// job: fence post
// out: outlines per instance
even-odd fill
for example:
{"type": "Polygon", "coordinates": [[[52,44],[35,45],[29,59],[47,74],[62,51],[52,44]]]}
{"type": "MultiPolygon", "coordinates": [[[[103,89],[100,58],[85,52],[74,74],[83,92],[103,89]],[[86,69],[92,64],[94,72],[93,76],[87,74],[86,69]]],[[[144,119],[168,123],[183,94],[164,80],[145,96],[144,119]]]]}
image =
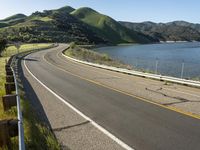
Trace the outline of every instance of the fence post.
{"type": "Polygon", "coordinates": [[[7,95],[13,94],[12,93],[12,91],[15,91],[15,83],[5,83],[6,96],[7,95]]]}
{"type": "Polygon", "coordinates": [[[14,137],[18,135],[18,120],[1,120],[0,123],[0,147],[7,147],[8,149],[12,149],[11,146],[11,142],[10,137],[14,137]]]}
{"type": "Polygon", "coordinates": [[[4,111],[6,111],[10,109],[11,107],[16,106],[17,106],[17,100],[16,99],[17,95],[6,95],[2,97],[4,111]]]}
{"type": "Polygon", "coordinates": [[[0,123],[0,147],[4,147],[7,146],[7,148],[10,148],[11,142],[9,137],[8,126],[7,120],[1,120],[0,123]]]}
{"type": "Polygon", "coordinates": [[[14,76],[10,75],[6,76],[6,81],[7,83],[11,83],[14,82],[14,76]]]}
{"type": "Polygon", "coordinates": [[[181,80],[183,77],[185,64],[183,59],[182,63],[181,74],[181,80]]]}
{"type": "Polygon", "coordinates": [[[155,74],[159,73],[158,72],[158,58],[156,58],[156,63],[155,74]]]}

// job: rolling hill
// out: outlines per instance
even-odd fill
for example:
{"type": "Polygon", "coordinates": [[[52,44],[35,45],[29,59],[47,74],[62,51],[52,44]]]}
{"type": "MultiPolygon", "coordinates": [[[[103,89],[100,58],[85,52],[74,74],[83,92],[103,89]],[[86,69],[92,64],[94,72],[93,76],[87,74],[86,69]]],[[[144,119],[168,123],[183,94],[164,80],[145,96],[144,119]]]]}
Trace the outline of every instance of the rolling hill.
{"type": "Polygon", "coordinates": [[[15,21],[17,20],[26,18],[27,16],[23,14],[17,14],[12,16],[11,16],[2,20],[0,20],[0,22],[8,22],[6,23],[10,22],[15,21]]]}
{"type": "Polygon", "coordinates": [[[69,14],[71,12],[75,10],[71,7],[67,6],[56,10],[46,10],[42,12],[36,12],[29,16],[25,17],[21,17],[21,18],[22,19],[17,19],[15,18],[20,18],[18,15],[14,15],[19,17],[13,17],[13,16],[3,20],[0,23],[0,37],[6,38],[11,41],[36,42],[69,42],[74,41],[81,44],[92,44],[107,43],[107,41],[103,39],[90,29],[90,26],[89,26],[76,18],[69,14]],[[7,21],[6,23],[4,22],[7,21]]]}
{"type": "Polygon", "coordinates": [[[195,24],[183,21],[173,21],[175,22],[163,23],[144,22],[140,23],[122,22],[120,22],[122,25],[134,31],[143,32],[141,33],[146,34],[155,38],[156,38],[161,41],[200,41],[200,24],[195,24]]]}
{"type": "Polygon", "coordinates": [[[118,22],[108,16],[101,14],[90,8],[84,7],[73,11],[71,14],[72,15],[79,19],[90,26],[93,30],[95,32],[100,35],[105,39],[106,39],[112,43],[148,43],[157,42],[156,40],[151,37],[138,32],[132,31],[123,26],[118,22]]]}
{"type": "Polygon", "coordinates": [[[81,8],[76,10],[70,6],[66,6],[61,8],[52,10],[45,10],[42,12],[34,12],[31,16],[26,16],[22,14],[17,14],[0,21],[0,37],[6,38],[10,41],[35,42],[69,42],[74,41],[81,44],[108,44],[131,43],[152,43],[159,42],[152,37],[139,32],[133,31],[123,26],[118,22],[111,18],[105,15],[103,15],[90,8],[81,8]]]}

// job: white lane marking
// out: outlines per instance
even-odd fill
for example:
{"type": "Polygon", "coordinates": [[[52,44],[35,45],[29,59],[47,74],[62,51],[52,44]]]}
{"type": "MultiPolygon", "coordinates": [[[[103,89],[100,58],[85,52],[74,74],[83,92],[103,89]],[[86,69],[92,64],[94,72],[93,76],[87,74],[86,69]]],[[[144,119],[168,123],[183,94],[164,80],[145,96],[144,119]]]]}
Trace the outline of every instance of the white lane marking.
{"type": "Polygon", "coordinates": [[[116,137],[108,131],[94,121],[85,115],[69,103],[63,99],[63,98],[58,95],[52,90],[48,87],[33,74],[29,69],[26,64],[26,62],[24,59],[24,65],[29,74],[44,87],[51,93],[56,97],[62,102],[72,109],[73,110],[78,114],[87,120],[90,121],[91,124],[102,132],[118,144],[122,147],[127,150],[135,150],[129,146],[125,143],[116,137]]]}

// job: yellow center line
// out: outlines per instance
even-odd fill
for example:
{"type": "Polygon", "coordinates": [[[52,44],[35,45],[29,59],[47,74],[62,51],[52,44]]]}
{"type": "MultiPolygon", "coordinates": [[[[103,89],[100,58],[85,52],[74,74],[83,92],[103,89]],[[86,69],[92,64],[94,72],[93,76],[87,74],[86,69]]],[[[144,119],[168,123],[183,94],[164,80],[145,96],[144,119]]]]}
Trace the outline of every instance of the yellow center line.
{"type": "Polygon", "coordinates": [[[55,65],[51,63],[47,60],[45,58],[43,54],[43,60],[52,66],[57,68],[58,69],[71,75],[92,83],[106,88],[120,93],[131,97],[134,98],[136,98],[136,100],[140,100],[148,103],[153,104],[160,107],[176,112],[182,114],[196,119],[200,119],[200,115],[191,113],[192,112],[188,112],[184,111],[181,109],[170,106],[165,106],[161,104],[151,101],[145,98],[141,97],[125,92],[118,89],[113,88],[109,86],[103,84],[90,79],[88,79],[79,75],[73,73],[62,68],[63,67],[59,65],[55,65]]]}

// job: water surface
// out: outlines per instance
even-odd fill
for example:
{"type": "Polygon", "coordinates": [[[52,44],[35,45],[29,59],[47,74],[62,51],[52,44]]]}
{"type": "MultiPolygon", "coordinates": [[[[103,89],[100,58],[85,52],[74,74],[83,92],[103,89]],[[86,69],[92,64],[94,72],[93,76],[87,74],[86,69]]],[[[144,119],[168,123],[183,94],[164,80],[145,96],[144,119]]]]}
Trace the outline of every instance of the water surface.
{"type": "Polygon", "coordinates": [[[127,45],[119,46],[105,47],[96,49],[96,51],[103,53],[106,53],[112,57],[119,60],[123,61],[123,62],[131,65],[138,69],[142,69],[148,71],[154,72],[154,73],[158,72],[158,74],[167,75],[178,77],[181,77],[181,73],[182,74],[184,78],[189,78],[200,77],[200,43],[198,42],[188,42],[186,43],[169,43],[159,44],[137,45],[127,45]],[[157,68],[156,66],[157,63],[157,68]]]}

